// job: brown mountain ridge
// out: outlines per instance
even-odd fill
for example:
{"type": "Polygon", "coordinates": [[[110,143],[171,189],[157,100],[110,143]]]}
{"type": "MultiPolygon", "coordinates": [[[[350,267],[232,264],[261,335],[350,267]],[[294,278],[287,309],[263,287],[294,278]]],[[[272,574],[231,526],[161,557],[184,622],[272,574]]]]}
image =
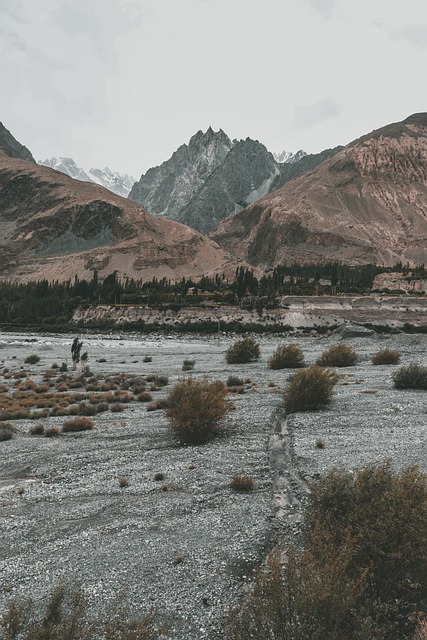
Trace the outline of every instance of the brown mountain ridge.
{"type": "Polygon", "coordinates": [[[261,268],[293,262],[340,261],[351,264],[370,263],[392,265],[399,261],[418,264],[427,262],[427,113],[419,113],[411,116],[402,122],[391,124],[362,137],[345,147],[331,159],[224,221],[210,236],[229,252],[261,268]]]}
{"type": "Polygon", "coordinates": [[[120,276],[148,279],[166,277],[173,280],[183,277],[197,277],[216,272],[235,273],[236,261],[210,239],[181,224],[152,216],[140,205],[120,197],[97,185],[75,180],[52,169],[38,165],[25,157],[27,150],[16,142],[0,138],[0,279],[22,282],[42,279],[64,281],[75,276],[90,279],[96,268],[101,278],[114,271],[120,276]]]}

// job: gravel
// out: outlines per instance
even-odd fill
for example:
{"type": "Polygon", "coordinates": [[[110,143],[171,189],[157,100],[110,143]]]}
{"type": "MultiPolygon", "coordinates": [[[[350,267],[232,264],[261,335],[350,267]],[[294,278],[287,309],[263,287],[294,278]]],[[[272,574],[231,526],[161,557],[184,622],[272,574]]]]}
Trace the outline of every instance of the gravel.
{"type": "MultiPolygon", "coordinates": [[[[173,621],[169,638],[187,640],[224,638],[223,621],[228,607],[240,597],[264,551],[281,527],[292,536],[300,525],[308,481],[338,464],[352,469],[390,457],[398,469],[414,463],[427,467],[426,392],[393,390],[391,375],[395,366],[372,366],[370,356],[384,346],[401,351],[403,365],[415,360],[427,366],[427,337],[400,334],[391,337],[373,335],[345,340],[360,354],[357,366],[338,370],[346,376],[338,382],[331,410],[318,413],[293,415],[285,419],[281,412],[281,392],[291,371],[270,371],[265,363],[279,342],[299,342],[310,365],[327,346],[340,340],[341,336],[259,337],[262,360],[246,365],[225,365],[225,352],[235,337],[195,337],[83,336],[83,351],[88,351],[90,369],[95,373],[168,374],[170,385],[153,393],[154,399],[164,398],[172,384],[182,376],[183,359],[195,359],[194,376],[225,380],[230,373],[249,378],[244,395],[233,395],[235,410],[228,416],[225,434],[205,446],[177,447],[163,411],[147,412],[144,403],[129,404],[122,414],[97,414],[93,431],[50,438],[28,436],[29,420],[14,421],[16,432],[12,440],[0,443],[0,610],[12,595],[42,599],[62,577],[67,583],[82,585],[95,612],[101,613],[124,590],[135,615],[155,606],[173,621]],[[253,477],[256,489],[250,494],[235,493],[229,487],[232,476],[241,474],[253,477]],[[128,478],[128,487],[120,487],[118,477],[128,478]],[[315,446],[319,437],[326,443],[322,450],[315,446]],[[155,481],[154,474],[164,472],[164,480],[155,481]],[[152,356],[152,363],[143,363],[144,356],[152,356]]],[[[0,370],[25,368],[36,382],[53,363],[69,362],[72,336],[0,334],[0,370]],[[37,365],[24,365],[24,358],[34,352],[42,358],[37,365]]],[[[43,419],[45,425],[62,426],[63,417],[43,419]]],[[[0,384],[11,382],[0,376],[0,384]]]]}

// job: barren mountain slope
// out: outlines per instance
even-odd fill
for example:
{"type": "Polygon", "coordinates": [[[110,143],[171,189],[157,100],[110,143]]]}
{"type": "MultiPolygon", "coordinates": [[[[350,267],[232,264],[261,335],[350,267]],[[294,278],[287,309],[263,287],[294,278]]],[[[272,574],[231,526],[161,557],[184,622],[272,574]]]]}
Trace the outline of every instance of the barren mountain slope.
{"type": "Polygon", "coordinates": [[[296,179],[225,221],[211,234],[212,238],[233,254],[247,259],[251,264],[267,267],[292,261],[340,260],[352,264],[373,262],[388,265],[401,261],[416,263],[427,263],[427,113],[413,115],[402,122],[393,124],[373,132],[350,144],[331,159],[323,163],[307,174],[296,179]]]}
{"type": "Polygon", "coordinates": [[[97,185],[78,181],[54,170],[8,155],[0,147],[0,278],[21,281],[44,279],[63,281],[76,275],[80,278],[91,278],[96,267],[101,278],[117,269],[118,275],[146,279],[167,277],[173,279],[208,274],[216,271],[235,272],[235,261],[213,242],[195,231],[177,223],[153,217],[144,210],[142,206],[120,197],[97,185]]]}

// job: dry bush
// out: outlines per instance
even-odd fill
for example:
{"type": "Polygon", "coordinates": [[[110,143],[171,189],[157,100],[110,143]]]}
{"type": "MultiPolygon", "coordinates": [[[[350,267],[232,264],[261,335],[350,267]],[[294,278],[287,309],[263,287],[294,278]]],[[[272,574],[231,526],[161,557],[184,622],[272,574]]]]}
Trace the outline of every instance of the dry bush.
{"type": "Polygon", "coordinates": [[[69,432],[76,432],[85,431],[93,429],[94,425],[93,421],[86,417],[80,417],[76,418],[67,420],[63,423],[62,430],[64,433],[69,432]]]}
{"type": "Polygon", "coordinates": [[[114,413],[116,412],[120,412],[124,411],[126,407],[123,404],[119,403],[115,403],[110,406],[110,411],[114,413]]]}
{"type": "Polygon", "coordinates": [[[28,356],[24,359],[25,364],[35,364],[39,362],[41,357],[36,354],[32,354],[28,356]]]}
{"type": "Polygon", "coordinates": [[[243,386],[243,379],[236,375],[230,374],[227,379],[226,383],[227,387],[238,387],[243,386]]]}
{"type": "Polygon", "coordinates": [[[51,426],[46,429],[44,433],[44,436],[48,438],[55,437],[59,436],[60,434],[59,428],[54,426],[51,426]]]}
{"type": "Polygon", "coordinates": [[[227,625],[227,640],[308,640],[401,640],[405,638],[424,640],[426,630],[425,619],[416,615],[424,609],[427,593],[427,477],[414,466],[400,473],[393,471],[389,463],[367,467],[356,473],[333,470],[312,484],[303,532],[305,541],[300,551],[287,549],[287,560],[283,561],[283,552],[279,547],[268,557],[265,567],[256,574],[251,592],[242,604],[232,610],[227,625]]]}
{"type": "Polygon", "coordinates": [[[154,475],[154,481],[160,481],[164,480],[165,476],[166,475],[162,472],[156,472],[154,475]]]}
{"type": "Polygon", "coordinates": [[[349,536],[356,543],[350,566],[351,574],[356,575],[362,568],[367,574],[366,596],[368,603],[380,603],[385,609],[390,608],[389,615],[393,617],[393,623],[407,630],[409,612],[421,610],[421,603],[427,599],[427,476],[414,465],[399,473],[392,469],[390,462],[369,466],[356,473],[342,470],[333,470],[312,484],[310,498],[306,516],[307,543],[319,553],[318,531],[326,531],[330,536],[337,550],[349,536]]]}
{"type": "Polygon", "coordinates": [[[346,367],[355,365],[357,358],[356,352],[347,344],[340,343],[338,344],[332,345],[323,352],[316,362],[316,364],[326,367],[346,367]]]}
{"type": "Polygon", "coordinates": [[[226,353],[226,360],[228,364],[245,363],[256,361],[260,358],[260,347],[253,337],[248,336],[242,339],[238,340],[232,345],[228,349],[226,353]]]}
{"type": "Polygon", "coordinates": [[[30,427],[29,431],[30,435],[36,436],[40,435],[44,435],[45,431],[45,427],[41,422],[30,427]]]}
{"type": "Polygon", "coordinates": [[[286,344],[282,345],[279,345],[270,358],[268,362],[269,368],[275,370],[287,368],[300,368],[304,366],[304,355],[299,345],[295,344],[286,344]]]}
{"type": "Polygon", "coordinates": [[[249,493],[253,491],[254,487],[254,483],[253,479],[249,476],[243,475],[235,475],[231,480],[230,484],[230,488],[236,492],[249,493]]]}
{"type": "Polygon", "coordinates": [[[231,402],[227,397],[225,385],[220,382],[211,382],[206,378],[198,381],[188,377],[180,380],[172,389],[167,398],[166,414],[180,443],[199,444],[208,441],[217,434],[221,427],[222,421],[232,408],[231,402]]]}
{"type": "Polygon", "coordinates": [[[383,348],[372,356],[371,360],[373,365],[385,365],[398,364],[400,359],[400,354],[398,351],[386,348],[383,348]]]}
{"type": "Polygon", "coordinates": [[[152,400],[152,396],[149,392],[145,391],[143,391],[137,396],[137,400],[140,402],[151,402],[152,400]]]}
{"type": "Polygon", "coordinates": [[[161,388],[162,387],[167,386],[169,381],[168,376],[162,375],[156,375],[154,379],[154,383],[156,386],[161,388]]]}
{"type": "Polygon", "coordinates": [[[189,371],[194,369],[195,364],[195,360],[189,359],[185,359],[183,362],[182,366],[182,370],[185,371],[189,371]]]}
{"type": "Polygon", "coordinates": [[[146,356],[143,358],[143,362],[145,363],[149,363],[153,361],[151,360],[154,359],[150,356],[146,356]]]}
{"type": "Polygon", "coordinates": [[[52,591],[44,606],[38,609],[33,601],[12,599],[8,604],[0,620],[0,640],[97,640],[101,638],[105,640],[157,640],[164,636],[168,626],[160,615],[153,611],[138,620],[132,616],[126,602],[122,599],[118,599],[116,604],[108,610],[104,619],[97,618],[89,609],[89,605],[81,589],[67,590],[63,584],[59,584],[52,591]]]}
{"type": "Polygon", "coordinates": [[[118,481],[120,488],[125,488],[129,486],[129,482],[128,478],[124,476],[120,476],[118,479],[118,481]]]}
{"type": "Polygon", "coordinates": [[[417,363],[412,363],[408,365],[401,367],[396,371],[394,372],[393,377],[394,385],[396,389],[418,389],[427,390],[427,367],[422,366],[417,363]]]}
{"type": "Polygon", "coordinates": [[[303,369],[291,376],[284,394],[284,401],[286,413],[292,413],[304,411],[314,411],[325,408],[331,403],[335,381],[333,374],[329,371],[317,365],[314,365],[306,369],[303,369]]]}
{"type": "Polygon", "coordinates": [[[13,429],[12,425],[8,424],[9,423],[0,422],[0,442],[9,440],[13,438],[14,429],[13,429]]]}

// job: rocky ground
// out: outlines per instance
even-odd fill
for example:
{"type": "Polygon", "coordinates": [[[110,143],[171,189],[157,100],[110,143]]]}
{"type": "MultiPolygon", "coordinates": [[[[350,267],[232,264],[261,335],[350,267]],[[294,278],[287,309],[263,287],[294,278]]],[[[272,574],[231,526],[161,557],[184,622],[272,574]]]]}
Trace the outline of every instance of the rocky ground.
{"type": "MultiPolygon", "coordinates": [[[[247,365],[226,365],[225,351],[235,338],[231,336],[181,338],[83,336],[92,372],[101,376],[122,372],[139,376],[168,375],[169,385],[151,393],[156,400],[163,397],[182,374],[183,359],[195,359],[194,376],[207,376],[225,381],[230,373],[246,378],[245,394],[232,394],[235,410],[228,416],[225,435],[200,447],[178,447],[162,410],[147,411],[145,403],[129,402],[123,412],[97,414],[93,431],[50,438],[29,435],[30,420],[14,420],[14,438],[0,443],[0,609],[12,595],[43,598],[62,577],[69,585],[81,583],[95,611],[108,607],[124,589],[133,612],[141,613],[154,606],[167,615],[172,623],[169,638],[187,640],[224,638],[223,621],[226,610],[250,583],[253,565],[262,558],[263,550],[282,529],[287,536],[298,532],[309,479],[337,465],[353,468],[390,457],[399,469],[415,462],[427,467],[426,392],[393,390],[392,379],[393,366],[372,366],[370,356],[384,346],[400,350],[403,365],[415,360],[427,366],[427,337],[407,335],[351,337],[345,339],[360,354],[357,366],[343,369],[330,410],[319,413],[293,415],[286,420],[281,412],[281,393],[291,372],[268,370],[266,361],[278,344],[285,341],[299,342],[310,365],[327,346],[342,339],[339,334],[320,337],[260,337],[261,361],[247,365]],[[231,491],[230,480],[236,473],[252,476],[256,489],[247,495],[231,491]],[[119,477],[128,479],[128,487],[119,486],[119,477]],[[161,481],[154,479],[156,472],[165,474],[161,481]],[[315,445],[321,438],[324,448],[315,445]]],[[[0,334],[0,384],[12,390],[19,381],[3,372],[26,372],[31,379],[40,383],[46,370],[67,360],[71,370],[70,348],[73,337],[0,334]],[[40,355],[40,362],[31,366],[23,363],[28,354],[40,355]]],[[[65,417],[43,418],[44,425],[61,427],[65,417]]]]}

